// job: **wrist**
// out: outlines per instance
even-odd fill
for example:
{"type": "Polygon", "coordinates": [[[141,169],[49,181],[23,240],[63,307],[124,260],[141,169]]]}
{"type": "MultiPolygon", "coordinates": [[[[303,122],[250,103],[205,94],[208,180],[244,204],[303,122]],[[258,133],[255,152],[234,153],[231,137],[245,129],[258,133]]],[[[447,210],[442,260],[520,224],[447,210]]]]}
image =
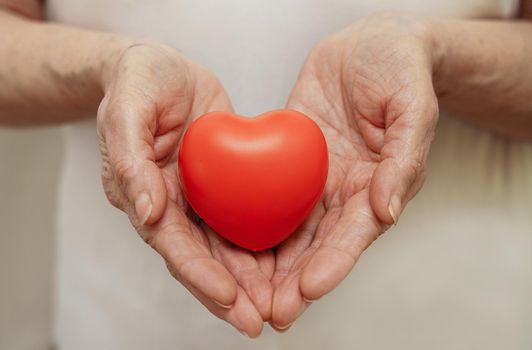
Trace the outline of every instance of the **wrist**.
{"type": "Polygon", "coordinates": [[[446,83],[448,76],[446,69],[446,63],[448,59],[448,40],[445,34],[445,20],[438,18],[429,17],[422,20],[426,28],[426,33],[424,40],[429,54],[429,58],[432,71],[433,83],[434,89],[437,95],[442,92],[447,90],[446,83]]]}
{"type": "Polygon", "coordinates": [[[133,67],[139,67],[151,69],[155,72],[162,70],[164,65],[168,63],[169,59],[173,62],[188,66],[190,62],[184,58],[179,51],[174,48],[164,44],[156,42],[144,41],[121,37],[112,39],[104,51],[100,72],[100,76],[99,80],[101,88],[104,94],[111,89],[112,83],[116,80],[118,75],[133,67]]]}
{"type": "Polygon", "coordinates": [[[406,40],[412,39],[416,40],[415,47],[421,49],[424,55],[423,62],[431,72],[435,80],[439,80],[445,58],[446,48],[446,43],[443,37],[443,32],[442,28],[445,21],[439,18],[419,16],[400,12],[385,12],[373,14],[366,18],[377,27],[382,28],[394,36],[401,35],[402,40],[398,40],[394,43],[399,44],[406,40]]]}
{"type": "Polygon", "coordinates": [[[109,90],[109,86],[116,76],[119,63],[124,53],[130,48],[140,43],[130,38],[118,36],[110,36],[102,47],[102,49],[99,55],[100,57],[99,61],[100,61],[99,69],[97,71],[97,84],[104,95],[109,90]]]}

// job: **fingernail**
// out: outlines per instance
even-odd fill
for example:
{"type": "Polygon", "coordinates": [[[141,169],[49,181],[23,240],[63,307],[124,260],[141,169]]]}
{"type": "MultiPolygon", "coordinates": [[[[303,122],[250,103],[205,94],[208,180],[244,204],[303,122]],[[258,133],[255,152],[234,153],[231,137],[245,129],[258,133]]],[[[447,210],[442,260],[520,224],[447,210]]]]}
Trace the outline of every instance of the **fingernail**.
{"type": "Polygon", "coordinates": [[[214,299],[214,303],[219,306],[225,309],[230,309],[232,306],[232,304],[229,305],[223,304],[215,300],[214,299]]]}
{"type": "Polygon", "coordinates": [[[139,218],[141,225],[144,225],[149,218],[152,212],[153,208],[153,206],[149,196],[146,192],[142,192],[137,198],[135,201],[135,208],[138,219],[139,218]]]}
{"type": "Polygon", "coordinates": [[[249,335],[244,331],[240,331],[240,333],[246,337],[250,338],[249,337],[249,335]]]}
{"type": "Polygon", "coordinates": [[[303,300],[308,303],[311,303],[315,300],[306,299],[308,298],[303,297],[303,300]]]}
{"type": "Polygon", "coordinates": [[[391,216],[394,222],[394,224],[397,224],[398,220],[400,214],[402,209],[401,206],[401,200],[399,196],[395,194],[391,197],[388,209],[391,216]]]}
{"type": "Polygon", "coordinates": [[[285,330],[289,328],[293,323],[294,322],[291,322],[283,326],[281,326],[274,324],[274,327],[279,330],[285,330]]]}

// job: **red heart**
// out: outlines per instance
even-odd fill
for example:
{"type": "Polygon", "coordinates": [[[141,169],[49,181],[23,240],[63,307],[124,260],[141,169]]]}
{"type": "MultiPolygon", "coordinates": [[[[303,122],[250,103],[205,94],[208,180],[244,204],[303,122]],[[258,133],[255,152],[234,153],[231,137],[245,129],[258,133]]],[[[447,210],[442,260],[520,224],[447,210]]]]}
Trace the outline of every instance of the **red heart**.
{"type": "Polygon", "coordinates": [[[192,123],[184,135],[179,153],[180,174],[186,198],[197,214],[216,232],[230,241],[244,248],[256,251],[272,247],[287,238],[309,215],[323,192],[328,172],[328,153],[325,138],[316,123],[302,113],[290,110],[278,110],[266,113],[254,118],[246,118],[223,112],[208,113],[192,123]]]}

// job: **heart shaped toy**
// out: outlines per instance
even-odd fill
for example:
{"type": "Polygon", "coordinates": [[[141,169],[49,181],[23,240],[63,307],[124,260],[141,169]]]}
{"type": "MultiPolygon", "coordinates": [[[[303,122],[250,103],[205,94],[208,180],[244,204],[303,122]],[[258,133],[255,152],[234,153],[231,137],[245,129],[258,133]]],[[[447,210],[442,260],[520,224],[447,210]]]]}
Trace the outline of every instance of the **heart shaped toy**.
{"type": "Polygon", "coordinates": [[[179,152],[179,172],[185,196],[193,209],[210,227],[223,237],[244,248],[255,251],[272,247],[284,240],[300,226],[319,200],[326,182],[328,169],[328,154],[326,141],[318,125],[304,114],[291,110],[275,110],[253,118],[246,118],[224,112],[211,112],[195,120],[185,132],[179,152]]]}

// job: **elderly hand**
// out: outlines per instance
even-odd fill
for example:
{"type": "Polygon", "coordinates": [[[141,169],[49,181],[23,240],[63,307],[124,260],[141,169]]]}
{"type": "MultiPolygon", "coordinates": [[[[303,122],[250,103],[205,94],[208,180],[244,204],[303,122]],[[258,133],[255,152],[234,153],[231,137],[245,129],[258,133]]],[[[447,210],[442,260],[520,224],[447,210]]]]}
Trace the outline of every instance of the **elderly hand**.
{"type": "Polygon", "coordinates": [[[421,187],[425,174],[425,164],[438,116],[438,106],[432,83],[432,56],[430,38],[422,22],[406,17],[389,14],[379,14],[364,19],[319,43],[310,54],[302,70],[288,102],[288,108],[301,111],[313,118],[323,130],[329,147],[330,159],[329,177],[322,200],[302,227],[276,249],[276,267],[272,282],[275,288],[271,323],[279,330],[287,329],[311,302],[330,292],[346,277],[364,250],[392,224],[396,223],[405,205],[421,187]]]}
{"type": "Polygon", "coordinates": [[[269,281],[275,267],[272,251],[254,254],[230,245],[196,220],[187,205],[177,175],[177,148],[183,131],[192,120],[209,111],[232,111],[232,106],[224,90],[217,79],[203,68],[189,61],[174,49],[165,46],[139,44],[130,46],[104,67],[105,95],[98,112],[98,132],[103,162],[102,178],[106,194],[111,203],[127,213],[132,223],[142,238],[164,258],[171,274],[214,314],[230,323],[242,332],[253,337],[260,334],[264,320],[270,317],[273,290],[269,281]]]}

